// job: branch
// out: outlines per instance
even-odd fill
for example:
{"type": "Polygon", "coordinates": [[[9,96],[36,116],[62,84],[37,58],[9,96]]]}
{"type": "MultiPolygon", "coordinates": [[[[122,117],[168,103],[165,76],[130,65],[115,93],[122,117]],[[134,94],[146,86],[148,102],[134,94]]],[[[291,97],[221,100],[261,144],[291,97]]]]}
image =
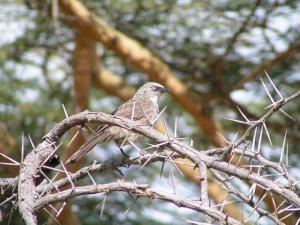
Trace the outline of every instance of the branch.
{"type": "Polygon", "coordinates": [[[300,43],[295,43],[295,44],[289,47],[286,51],[278,53],[274,58],[268,61],[266,61],[261,64],[252,71],[246,75],[245,75],[243,79],[236,83],[232,85],[231,90],[236,90],[234,89],[242,88],[244,84],[250,81],[255,78],[261,74],[265,71],[267,71],[275,65],[282,62],[283,61],[295,56],[300,50],[300,43]]]}
{"type": "Polygon", "coordinates": [[[250,20],[253,16],[254,15],[256,10],[260,4],[261,2],[261,0],[256,0],[255,4],[251,11],[244,21],[241,26],[238,30],[233,36],[229,42],[225,51],[225,52],[222,57],[223,58],[228,55],[229,52],[235,44],[238,38],[245,30],[248,25],[250,20]]]}
{"type": "MultiPolygon", "coordinates": [[[[18,185],[19,203],[19,210],[26,224],[37,224],[36,219],[34,202],[40,200],[36,198],[37,191],[35,188],[37,176],[43,163],[57,148],[58,140],[72,127],[78,125],[82,125],[88,122],[104,124],[121,127],[143,135],[155,141],[157,148],[170,150],[180,155],[187,158],[200,167],[203,162],[208,169],[213,169],[235,177],[241,180],[248,180],[255,184],[260,186],[269,192],[273,192],[281,196],[296,210],[300,208],[300,198],[293,192],[294,182],[288,187],[259,174],[256,174],[251,171],[223,161],[219,161],[220,157],[209,156],[206,152],[201,152],[182,142],[177,139],[162,134],[148,126],[140,126],[137,122],[124,118],[106,114],[85,111],[81,113],[71,116],[62,121],[44,137],[42,143],[37,146],[32,152],[27,155],[21,167],[20,177],[18,185]]],[[[289,102],[300,96],[300,90],[288,98],[283,98],[279,101],[272,104],[270,110],[257,121],[249,122],[249,126],[241,138],[227,147],[222,149],[222,154],[236,149],[249,138],[250,134],[257,126],[261,125],[276,112],[289,102]]],[[[72,190],[69,192],[61,192],[52,196],[68,196],[72,196],[72,190]],[[70,193],[66,195],[63,193],[70,193]]],[[[74,189],[80,193],[80,189],[77,189],[73,184],[70,173],[65,172],[74,189]]],[[[213,212],[208,211],[206,214],[214,218],[217,218],[213,212]]],[[[287,177],[287,173],[284,169],[283,177],[287,177]]],[[[206,199],[206,192],[202,192],[202,196],[206,199]]],[[[264,167],[267,168],[269,164],[265,164],[264,167]]],[[[297,182],[294,178],[289,180],[297,182]]],[[[204,205],[207,207],[207,201],[204,205]]],[[[200,177],[204,177],[203,173],[200,177]]],[[[45,199],[47,196],[41,198],[45,199]]]]}
{"type": "Polygon", "coordinates": [[[61,8],[69,17],[68,22],[78,29],[83,31],[87,35],[95,40],[99,41],[104,44],[107,48],[111,49],[124,60],[128,61],[138,69],[148,75],[150,79],[162,84],[171,90],[172,90],[171,94],[182,107],[191,114],[210,140],[217,146],[222,146],[222,142],[216,134],[221,133],[219,126],[211,116],[205,116],[204,107],[200,99],[195,96],[189,94],[185,85],[175,77],[175,76],[171,71],[168,65],[158,58],[136,41],[128,37],[124,34],[103,23],[99,17],[92,13],[80,2],[76,0],[59,0],[59,4],[61,8]]]}
{"type": "MultiPolygon", "coordinates": [[[[81,169],[70,175],[70,179],[67,177],[61,179],[53,183],[52,185],[46,184],[41,185],[36,188],[36,192],[40,194],[41,193],[46,192],[44,193],[50,192],[55,189],[54,186],[58,188],[60,188],[69,185],[71,181],[74,182],[79,180],[85,177],[90,173],[99,172],[103,172],[109,170],[115,170],[119,168],[120,167],[128,167],[132,165],[142,165],[147,162],[147,164],[148,164],[159,161],[164,161],[169,158],[167,158],[164,154],[155,155],[154,157],[152,154],[147,154],[140,157],[134,158],[133,159],[127,158],[123,158],[115,161],[109,162],[106,161],[102,163],[81,168],[81,169]]],[[[180,155],[172,155],[173,159],[181,157],[180,155]]]]}
{"type": "Polygon", "coordinates": [[[134,185],[130,183],[120,181],[116,183],[104,184],[92,185],[88,186],[78,187],[71,190],[67,190],[59,193],[48,195],[36,201],[34,205],[35,210],[38,210],[48,204],[59,201],[65,201],[72,197],[90,194],[102,193],[107,195],[113,192],[126,192],[138,196],[142,196],[147,197],[153,199],[158,199],[170,202],[180,207],[189,208],[208,215],[222,223],[233,224],[242,224],[237,221],[210,207],[208,207],[202,204],[201,201],[195,201],[181,198],[175,195],[152,190],[148,188],[145,188],[149,185],[134,185]]]}

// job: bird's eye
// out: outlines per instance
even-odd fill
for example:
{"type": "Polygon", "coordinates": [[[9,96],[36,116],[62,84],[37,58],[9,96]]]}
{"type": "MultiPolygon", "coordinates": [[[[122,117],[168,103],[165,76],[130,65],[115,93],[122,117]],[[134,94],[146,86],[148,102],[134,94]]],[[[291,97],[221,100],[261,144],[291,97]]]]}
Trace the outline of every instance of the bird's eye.
{"type": "Polygon", "coordinates": [[[150,88],[154,91],[156,91],[160,88],[157,86],[153,86],[150,88]]]}

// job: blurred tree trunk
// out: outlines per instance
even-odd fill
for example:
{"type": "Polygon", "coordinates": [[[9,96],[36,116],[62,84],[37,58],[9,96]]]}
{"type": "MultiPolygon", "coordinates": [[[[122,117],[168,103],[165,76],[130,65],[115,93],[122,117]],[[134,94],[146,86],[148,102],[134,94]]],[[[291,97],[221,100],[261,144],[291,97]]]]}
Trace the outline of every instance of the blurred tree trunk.
{"type": "MultiPolygon", "coordinates": [[[[96,43],[82,32],[76,32],[75,41],[75,47],[73,59],[74,77],[74,84],[73,89],[71,94],[73,99],[73,114],[78,113],[88,109],[89,101],[89,97],[91,85],[91,82],[93,75],[98,73],[99,67],[99,60],[97,54],[96,43]]],[[[66,149],[63,162],[82,145],[85,141],[84,131],[82,130],[78,133],[79,128],[71,130],[69,141],[73,141],[66,149]],[[76,136],[73,140],[73,138],[76,134],[76,136]]],[[[72,210],[72,204],[67,204],[58,219],[61,224],[69,224],[76,225],[81,223],[76,214],[72,210]]],[[[79,161],[78,163],[69,165],[68,170],[72,171],[76,171],[81,167],[81,163],[79,161]]],[[[53,225],[57,223],[54,221],[53,225]]]]}

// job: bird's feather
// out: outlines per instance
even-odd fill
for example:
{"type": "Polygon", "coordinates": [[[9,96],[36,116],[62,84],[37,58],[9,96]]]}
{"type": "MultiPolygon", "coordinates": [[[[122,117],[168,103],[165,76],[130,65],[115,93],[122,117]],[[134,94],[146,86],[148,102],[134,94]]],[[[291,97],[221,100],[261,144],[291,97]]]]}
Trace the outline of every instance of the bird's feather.
{"type": "Polygon", "coordinates": [[[77,162],[79,160],[84,156],[91,150],[99,143],[103,142],[104,141],[108,138],[109,133],[105,132],[98,135],[97,135],[93,137],[86,142],[82,145],[81,146],[66,162],[66,164],[77,162]]]}

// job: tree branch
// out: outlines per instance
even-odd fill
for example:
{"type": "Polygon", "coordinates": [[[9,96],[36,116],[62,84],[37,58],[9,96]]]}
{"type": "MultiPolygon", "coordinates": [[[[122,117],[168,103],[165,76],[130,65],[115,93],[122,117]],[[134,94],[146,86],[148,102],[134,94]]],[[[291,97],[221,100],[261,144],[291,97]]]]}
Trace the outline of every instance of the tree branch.
{"type": "Polygon", "coordinates": [[[36,211],[48,204],[59,201],[65,201],[72,197],[90,194],[102,193],[106,195],[116,191],[121,192],[125,192],[133,194],[137,196],[142,196],[147,197],[153,199],[160,199],[165,201],[170,202],[180,207],[189,208],[208,215],[222,223],[235,224],[242,224],[237,221],[210,207],[203,205],[201,201],[195,201],[181,198],[175,195],[152,190],[148,188],[145,188],[149,185],[136,185],[126,182],[120,181],[116,183],[94,185],[79,187],[69,190],[64,191],[59,193],[49,195],[39,199],[34,205],[36,211]]]}

